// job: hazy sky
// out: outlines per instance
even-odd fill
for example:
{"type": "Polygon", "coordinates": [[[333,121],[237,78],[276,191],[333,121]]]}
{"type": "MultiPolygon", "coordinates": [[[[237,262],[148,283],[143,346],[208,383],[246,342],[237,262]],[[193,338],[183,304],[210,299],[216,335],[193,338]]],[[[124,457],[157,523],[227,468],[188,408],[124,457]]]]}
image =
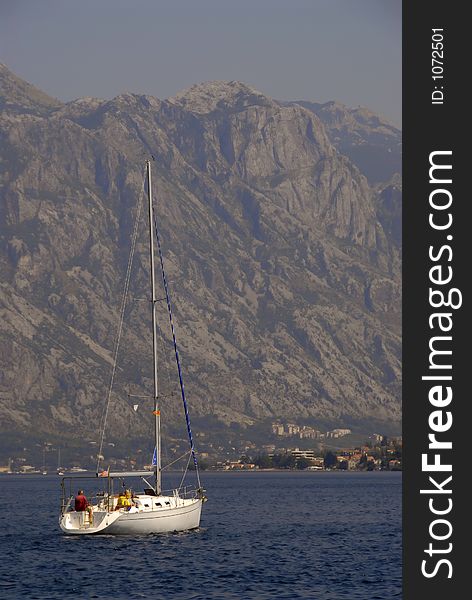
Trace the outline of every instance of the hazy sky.
{"type": "Polygon", "coordinates": [[[279,100],[301,99],[322,102],[334,99],[351,106],[364,105],[382,114],[399,126],[401,119],[401,0],[0,0],[0,60],[20,76],[61,100],[68,100],[83,96],[112,97],[124,91],[146,93],[165,98],[195,83],[211,80],[240,80],[279,100]]]}

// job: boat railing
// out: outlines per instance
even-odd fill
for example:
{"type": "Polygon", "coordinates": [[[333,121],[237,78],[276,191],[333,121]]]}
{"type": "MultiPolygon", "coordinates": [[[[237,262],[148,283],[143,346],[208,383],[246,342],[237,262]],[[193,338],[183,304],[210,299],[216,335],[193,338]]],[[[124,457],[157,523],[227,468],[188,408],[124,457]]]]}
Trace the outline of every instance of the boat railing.
{"type": "MultiPolygon", "coordinates": [[[[96,492],[98,493],[88,496],[88,501],[90,506],[95,507],[100,507],[108,511],[113,504],[111,501],[113,496],[109,496],[106,492],[96,492]]],[[[75,497],[74,494],[63,494],[61,504],[61,515],[67,512],[74,512],[73,503],[75,497]]]]}
{"type": "MultiPolygon", "coordinates": [[[[202,496],[202,490],[192,485],[188,485],[180,487],[161,491],[160,495],[174,497],[182,499],[194,499],[202,496]]],[[[115,506],[114,500],[119,494],[115,494],[110,490],[111,494],[105,491],[99,491],[89,496],[88,499],[91,506],[100,506],[109,511],[114,510],[115,506]]],[[[71,489],[66,490],[65,480],[62,484],[61,511],[61,516],[68,512],[73,512],[73,503],[75,496],[71,489]]]]}
{"type": "Polygon", "coordinates": [[[167,496],[175,496],[176,494],[181,498],[192,498],[197,497],[198,493],[198,489],[192,485],[183,486],[178,488],[174,488],[162,491],[160,495],[167,496]]]}

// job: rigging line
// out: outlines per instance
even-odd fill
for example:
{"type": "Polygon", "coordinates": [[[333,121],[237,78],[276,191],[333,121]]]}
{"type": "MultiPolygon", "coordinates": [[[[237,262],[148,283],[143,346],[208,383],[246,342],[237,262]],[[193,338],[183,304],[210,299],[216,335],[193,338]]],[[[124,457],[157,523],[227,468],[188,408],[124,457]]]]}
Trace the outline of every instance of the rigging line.
{"type": "MultiPolygon", "coordinates": [[[[182,478],[178,487],[178,491],[180,491],[182,487],[186,474],[187,474],[191,458],[192,458],[192,449],[189,453],[189,456],[185,470],[184,470],[182,478]]],[[[201,487],[199,478],[198,477],[199,487],[201,487]]],[[[197,478],[198,476],[198,467],[197,469],[197,478]]]]}
{"type": "Polygon", "coordinates": [[[171,307],[170,297],[168,285],[165,273],[163,258],[156,218],[154,214],[154,224],[156,235],[159,256],[161,268],[161,272],[166,298],[169,319],[172,335],[175,356],[179,378],[181,393],[184,409],[191,452],[196,471],[198,483],[200,487],[200,481],[198,469],[198,464],[196,456],[190,422],[190,418],[186,401],[184,384],[178,349],[176,339],[171,307]]]}
{"type": "Polygon", "coordinates": [[[120,320],[115,345],[113,359],[113,366],[107,396],[107,400],[101,423],[101,432],[99,450],[97,457],[97,474],[99,470],[103,447],[105,432],[113,386],[116,372],[119,347],[122,333],[125,311],[133,261],[136,244],[142,205],[142,200],[144,192],[144,178],[139,197],[132,238],[132,241],[125,279],[120,310],[120,320]]]}
{"type": "Polygon", "coordinates": [[[166,349],[165,342],[162,329],[159,325],[158,321],[156,318],[157,329],[164,359],[164,364],[166,376],[167,378],[168,388],[171,394],[172,387],[172,383],[170,378],[170,374],[169,361],[167,355],[166,349]]]}
{"type": "Polygon", "coordinates": [[[189,454],[191,454],[191,451],[187,451],[179,457],[173,461],[165,465],[161,470],[162,470],[166,469],[180,460],[189,454]]]}
{"type": "MultiPolygon", "coordinates": [[[[165,342],[162,328],[156,315],[156,328],[160,342],[164,359],[164,369],[167,380],[168,388],[169,392],[168,396],[173,396],[172,388],[172,384],[170,376],[170,371],[169,362],[166,350],[165,342]]],[[[161,446],[167,461],[168,457],[167,446],[165,440],[161,440],[161,446]]],[[[161,393],[160,398],[164,397],[161,393]]],[[[166,300],[165,296],[162,300],[166,300]]]]}

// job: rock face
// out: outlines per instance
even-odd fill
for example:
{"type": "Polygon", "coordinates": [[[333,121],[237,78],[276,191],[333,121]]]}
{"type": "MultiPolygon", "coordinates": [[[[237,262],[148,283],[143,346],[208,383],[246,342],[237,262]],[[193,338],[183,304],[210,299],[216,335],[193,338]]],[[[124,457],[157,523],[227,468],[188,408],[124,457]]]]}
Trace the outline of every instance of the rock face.
{"type": "MultiPolygon", "coordinates": [[[[337,423],[345,420],[400,422],[401,296],[400,179],[366,177],[337,142],[335,115],[328,124],[324,108],[276,101],[239,82],[205,82],[164,101],[148,96],[125,94],[108,101],[86,98],[63,105],[23,82],[2,66],[0,70],[1,123],[0,158],[0,365],[0,419],[11,430],[96,435],[106,399],[131,236],[139,197],[143,208],[131,278],[131,300],[127,303],[117,379],[110,410],[110,426],[115,433],[145,433],[147,420],[134,411],[127,394],[149,395],[151,372],[148,292],[146,215],[142,188],[144,159],[154,155],[155,204],[173,299],[176,325],[192,414],[217,416],[223,422],[254,423],[265,418],[320,418],[337,423]]],[[[164,412],[172,421],[182,414],[175,382],[165,306],[158,305],[163,340],[159,350],[164,412]]],[[[371,116],[362,121],[364,139],[377,135],[371,116]]]]}
{"type": "Polygon", "coordinates": [[[313,112],[320,118],[327,129],[330,138],[339,151],[349,157],[352,161],[369,180],[373,185],[389,180],[396,174],[401,173],[401,163],[402,147],[401,132],[379,116],[362,107],[351,109],[338,102],[330,102],[323,104],[301,101],[297,103],[313,112]]]}

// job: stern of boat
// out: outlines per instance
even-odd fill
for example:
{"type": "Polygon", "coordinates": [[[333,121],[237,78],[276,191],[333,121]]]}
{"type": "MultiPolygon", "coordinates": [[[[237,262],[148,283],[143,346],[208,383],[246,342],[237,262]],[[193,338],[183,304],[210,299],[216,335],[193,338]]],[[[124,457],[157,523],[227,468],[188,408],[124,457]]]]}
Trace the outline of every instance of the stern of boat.
{"type": "Polygon", "coordinates": [[[59,526],[64,533],[71,534],[87,534],[103,532],[110,526],[120,517],[120,513],[112,513],[105,511],[94,511],[90,513],[86,511],[81,512],[72,511],[63,513],[59,520],[59,526]]]}

